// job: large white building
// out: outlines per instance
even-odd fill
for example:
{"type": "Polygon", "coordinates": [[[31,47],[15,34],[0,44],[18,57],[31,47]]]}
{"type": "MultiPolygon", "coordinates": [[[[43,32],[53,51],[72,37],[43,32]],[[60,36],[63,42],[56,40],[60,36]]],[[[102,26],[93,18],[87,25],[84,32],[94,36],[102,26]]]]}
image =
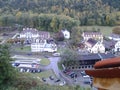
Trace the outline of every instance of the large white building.
{"type": "Polygon", "coordinates": [[[93,31],[95,32],[91,31],[85,31],[87,32],[83,32],[82,35],[84,41],[86,41],[91,38],[99,41],[103,41],[103,35],[99,32],[97,32],[93,31]]]}
{"type": "Polygon", "coordinates": [[[24,39],[25,41],[25,43],[27,43],[31,44],[31,52],[41,52],[45,51],[49,52],[53,52],[57,51],[57,47],[55,43],[51,42],[53,43],[47,43],[47,40],[50,39],[50,33],[45,31],[39,31],[33,28],[23,28],[23,30],[20,34],[20,38],[24,39]]]}
{"type": "Polygon", "coordinates": [[[31,43],[37,38],[42,38],[40,39],[46,40],[50,38],[50,33],[49,32],[41,31],[36,30],[38,29],[30,28],[23,28],[23,30],[20,34],[20,38],[21,38],[25,39],[26,42],[31,43]]]}
{"type": "Polygon", "coordinates": [[[56,52],[57,51],[57,47],[55,43],[47,43],[46,40],[35,39],[37,40],[35,42],[31,44],[31,51],[34,52],[41,52],[45,51],[50,52],[56,52]]]}
{"type": "Polygon", "coordinates": [[[30,39],[39,37],[39,34],[37,30],[32,28],[23,28],[23,30],[20,34],[20,38],[30,39]]]}

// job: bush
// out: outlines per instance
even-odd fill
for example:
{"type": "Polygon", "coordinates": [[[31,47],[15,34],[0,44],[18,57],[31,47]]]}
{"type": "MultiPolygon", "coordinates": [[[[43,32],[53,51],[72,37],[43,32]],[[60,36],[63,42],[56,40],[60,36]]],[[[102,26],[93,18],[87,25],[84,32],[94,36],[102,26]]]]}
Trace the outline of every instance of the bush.
{"type": "Polygon", "coordinates": [[[120,34],[120,27],[116,27],[111,31],[115,34],[120,34]]]}

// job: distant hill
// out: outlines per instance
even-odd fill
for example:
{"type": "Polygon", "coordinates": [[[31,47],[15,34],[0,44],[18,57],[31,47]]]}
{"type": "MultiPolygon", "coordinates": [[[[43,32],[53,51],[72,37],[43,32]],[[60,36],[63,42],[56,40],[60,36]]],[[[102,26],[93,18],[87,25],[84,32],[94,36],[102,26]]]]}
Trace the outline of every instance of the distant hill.
{"type": "MultiPolygon", "coordinates": [[[[50,14],[61,15],[68,16],[71,18],[75,18],[73,19],[78,20],[80,21],[80,25],[115,25],[120,24],[120,11],[119,13],[120,7],[120,1],[118,0],[0,0],[0,20],[1,23],[0,24],[1,26],[6,25],[7,25],[5,20],[7,16],[7,19],[12,21],[15,18],[17,18],[17,20],[10,23],[9,25],[12,23],[19,23],[17,24],[25,23],[25,19],[21,18],[23,19],[18,20],[21,22],[19,22],[17,21],[21,15],[25,14],[25,16],[28,15],[30,15],[29,19],[30,18],[33,16],[39,16],[39,14],[50,14]],[[20,20],[24,19],[22,20],[24,21],[20,21],[20,20]]],[[[33,24],[32,26],[34,26],[33,24]]]]}

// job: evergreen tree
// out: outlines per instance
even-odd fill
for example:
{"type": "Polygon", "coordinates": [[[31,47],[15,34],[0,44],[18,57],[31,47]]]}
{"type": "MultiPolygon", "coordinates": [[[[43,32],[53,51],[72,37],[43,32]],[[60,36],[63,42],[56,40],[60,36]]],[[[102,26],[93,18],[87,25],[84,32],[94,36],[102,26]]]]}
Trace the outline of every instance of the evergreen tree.
{"type": "Polygon", "coordinates": [[[7,45],[2,46],[4,45],[0,45],[0,89],[2,85],[6,85],[11,83],[14,78],[15,80],[15,74],[16,76],[15,71],[11,64],[10,65],[10,61],[13,59],[10,58],[9,49],[7,45]]]}

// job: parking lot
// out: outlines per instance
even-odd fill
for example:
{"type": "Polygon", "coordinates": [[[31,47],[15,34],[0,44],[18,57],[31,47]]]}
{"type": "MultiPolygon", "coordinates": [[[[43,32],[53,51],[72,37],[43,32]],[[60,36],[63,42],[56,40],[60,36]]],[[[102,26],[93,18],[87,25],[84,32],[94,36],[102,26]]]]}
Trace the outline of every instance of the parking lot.
{"type": "Polygon", "coordinates": [[[91,77],[87,75],[86,75],[85,71],[79,70],[65,70],[64,69],[63,74],[70,79],[73,83],[75,85],[85,86],[90,87],[92,86],[92,77],[91,77]]]}

